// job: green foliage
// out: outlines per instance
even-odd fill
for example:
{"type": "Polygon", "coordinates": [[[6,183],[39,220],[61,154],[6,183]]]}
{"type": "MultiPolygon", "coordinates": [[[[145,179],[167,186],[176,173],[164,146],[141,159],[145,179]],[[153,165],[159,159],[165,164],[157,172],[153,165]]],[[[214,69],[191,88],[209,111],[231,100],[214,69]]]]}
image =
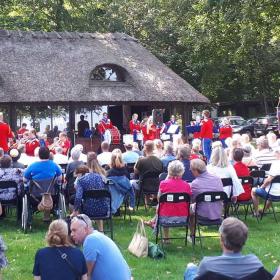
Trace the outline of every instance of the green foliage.
{"type": "Polygon", "coordinates": [[[278,94],[280,79],[280,6],[278,0],[246,0],[242,1],[222,0],[145,0],[139,1],[133,0],[2,0],[0,8],[0,29],[12,29],[58,31],[103,32],[124,32],[139,39],[141,43],[178,74],[206,95],[213,101],[232,101],[254,99],[262,99],[265,105],[269,99],[275,99],[278,94]]]}

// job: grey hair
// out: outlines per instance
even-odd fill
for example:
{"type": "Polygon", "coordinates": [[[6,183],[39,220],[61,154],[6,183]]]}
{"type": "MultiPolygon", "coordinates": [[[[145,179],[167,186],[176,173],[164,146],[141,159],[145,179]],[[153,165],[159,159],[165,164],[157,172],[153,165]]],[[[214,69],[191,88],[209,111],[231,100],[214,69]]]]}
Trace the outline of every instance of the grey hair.
{"type": "Polygon", "coordinates": [[[228,158],[224,149],[220,146],[216,146],[212,151],[210,159],[210,163],[214,166],[224,168],[228,166],[229,164],[228,158]]]}
{"type": "Polygon", "coordinates": [[[178,160],[173,160],[175,161],[170,162],[168,166],[168,177],[177,177],[181,178],[185,171],[185,170],[184,166],[182,162],[178,160]]]}
{"type": "Polygon", "coordinates": [[[236,252],[236,253],[241,251],[246,242],[248,235],[248,229],[246,225],[241,221],[238,219],[234,217],[229,217],[224,220],[221,225],[219,229],[219,231],[221,235],[221,239],[223,244],[226,249],[236,252]]]}
{"type": "Polygon", "coordinates": [[[165,146],[165,154],[172,154],[173,156],[174,151],[173,147],[173,143],[171,142],[170,142],[166,145],[165,146]]]}
{"type": "Polygon", "coordinates": [[[206,165],[204,161],[200,159],[194,159],[190,161],[190,166],[192,170],[195,170],[200,174],[204,173],[206,170],[206,165]]]}
{"type": "Polygon", "coordinates": [[[72,149],[71,152],[71,156],[73,160],[79,160],[80,154],[81,156],[81,151],[78,149],[72,149]]]}
{"type": "Polygon", "coordinates": [[[93,228],[91,219],[86,215],[84,214],[79,214],[78,216],[82,217],[80,219],[77,217],[73,217],[71,221],[71,223],[74,222],[78,221],[80,224],[80,225],[85,227],[86,226],[91,229],[93,228]]]}
{"type": "Polygon", "coordinates": [[[62,147],[59,146],[55,148],[55,152],[59,154],[62,154],[63,152],[63,151],[62,147]]]}
{"type": "Polygon", "coordinates": [[[188,146],[182,145],[180,145],[177,150],[177,158],[180,159],[186,159],[188,160],[191,154],[191,150],[188,146]]]}

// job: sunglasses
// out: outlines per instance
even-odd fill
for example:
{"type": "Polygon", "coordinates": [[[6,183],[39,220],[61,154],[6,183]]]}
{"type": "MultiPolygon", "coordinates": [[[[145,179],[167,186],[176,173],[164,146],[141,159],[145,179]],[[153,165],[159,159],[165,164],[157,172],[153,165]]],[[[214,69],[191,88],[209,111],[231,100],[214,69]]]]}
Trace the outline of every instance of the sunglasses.
{"type": "Polygon", "coordinates": [[[88,224],[85,219],[84,219],[82,215],[78,215],[71,218],[72,221],[75,217],[76,218],[79,220],[82,220],[88,227],[88,224]]]}

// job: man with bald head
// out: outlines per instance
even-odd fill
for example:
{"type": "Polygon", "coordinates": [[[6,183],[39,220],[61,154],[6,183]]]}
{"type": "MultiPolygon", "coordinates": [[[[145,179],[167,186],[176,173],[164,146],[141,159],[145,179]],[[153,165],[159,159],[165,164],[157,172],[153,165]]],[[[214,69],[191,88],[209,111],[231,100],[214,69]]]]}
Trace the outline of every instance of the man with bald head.
{"type": "Polygon", "coordinates": [[[74,241],[77,245],[83,245],[83,252],[86,260],[88,272],[88,280],[131,280],[131,273],[129,268],[127,264],[120,251],[116,245],[110,238],[103,234],[93,229],[91,220],[88,216],[84,214],[80,214],[72,218],[71,225],[71,236],[74,241]]]}
{"type": "Polygon", "coordinates": [[[14,136],[12,131],[10,127],[7,123],[4,122],[4,117],[2,112],[0,112],[0,148],[2,148],[6,154],[8,150],[8,142],[9,138],[13,138],[14,136]]]}

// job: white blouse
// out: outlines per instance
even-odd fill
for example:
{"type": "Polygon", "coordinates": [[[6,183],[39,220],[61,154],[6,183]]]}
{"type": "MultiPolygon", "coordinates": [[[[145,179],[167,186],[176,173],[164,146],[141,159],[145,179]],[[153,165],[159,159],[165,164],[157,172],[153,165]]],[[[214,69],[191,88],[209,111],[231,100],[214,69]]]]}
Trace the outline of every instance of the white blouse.
{"type": "MultiPolygon", "coordinates": [[[[212,164],[208,164],[207,167],[208,172],[221,178],[231,178],[233,183],[232,190],[233,193],[232,194],[233,196],[237,196],[245,192],[242,185],[239,179],[233,166],[231,165],[222,168],[222,167],[213,166],[212,164]]],[[[232,186],[226,186],[225,185],[224,190],[227,194],[229,198],[230,197],[231,187],[232,186]]]]}

